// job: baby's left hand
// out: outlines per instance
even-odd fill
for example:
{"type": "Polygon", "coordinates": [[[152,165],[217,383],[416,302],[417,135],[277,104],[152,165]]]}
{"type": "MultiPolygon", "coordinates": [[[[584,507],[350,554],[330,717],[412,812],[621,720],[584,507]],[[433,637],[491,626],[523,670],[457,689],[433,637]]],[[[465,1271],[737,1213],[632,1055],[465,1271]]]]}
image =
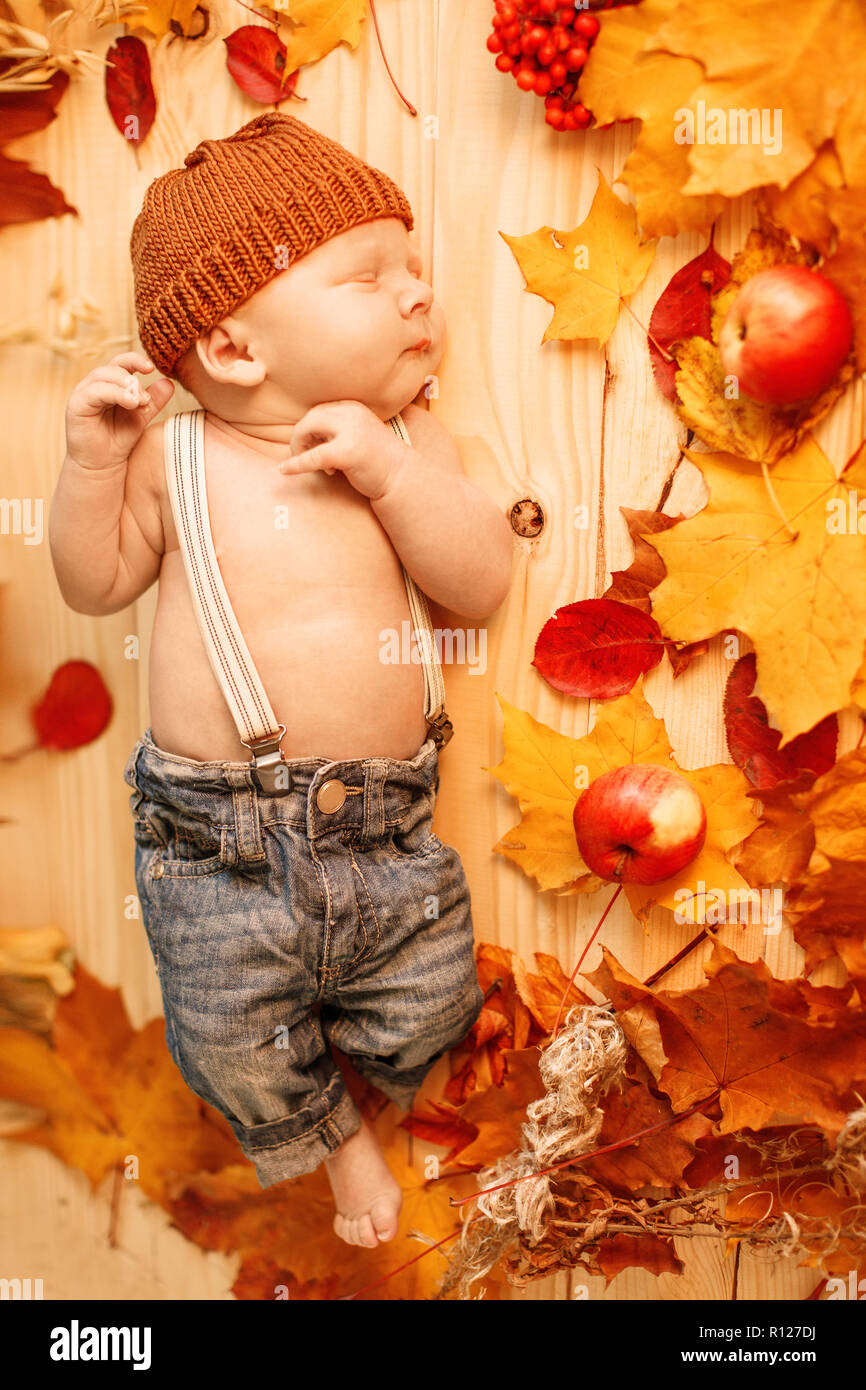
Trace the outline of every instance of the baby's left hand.
{"type": "Polygon", "coordinates": [[[280,472],[293,474],[319,470],[331,475],[338,470],[342,471],[354,488],[364,496],[378,500],[388,489],[400,466],[402,452],[407,448],[392,429],[363,404],[353,399],[318,404],[307,411],[296,424],[291,439],[291,457],[278,464],[280,472]]]}

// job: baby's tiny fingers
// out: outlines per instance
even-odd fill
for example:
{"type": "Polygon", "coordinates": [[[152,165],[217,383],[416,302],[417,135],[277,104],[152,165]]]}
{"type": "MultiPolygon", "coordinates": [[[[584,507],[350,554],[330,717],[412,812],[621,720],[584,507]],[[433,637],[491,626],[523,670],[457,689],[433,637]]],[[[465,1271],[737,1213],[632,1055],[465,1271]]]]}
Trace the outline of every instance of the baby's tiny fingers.
{"type": "Polygon", "coordinates": [[[109,365],[115,367],[120,367],[132,371],[150,372],[156,367],[152,360],[143,353],[136,351],[129,351],[117,355],[111,359],[109,365]]]}

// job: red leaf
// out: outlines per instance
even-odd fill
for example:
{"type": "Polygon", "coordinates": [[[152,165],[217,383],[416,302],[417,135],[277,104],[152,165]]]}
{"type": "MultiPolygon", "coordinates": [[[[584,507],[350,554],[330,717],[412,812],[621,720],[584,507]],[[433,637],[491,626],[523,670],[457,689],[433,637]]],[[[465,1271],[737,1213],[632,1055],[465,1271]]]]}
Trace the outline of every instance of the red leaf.
{"type": "Polygon", "coordinates": [[[104,730],[111,716],[113,705],[111,697],[97,669],[90,662],[73,660],[57,668],[43,697],[33,708],[32,717],[41,747],[65,750],[73,749],[92,741],[104,730]]]}
{"type": "Polygon", "coordinates": [[[282,80],[286,65],[286,46],[270,27],[259,25],[246,25],[240,27],[224,40],[228,50],[227,63],[228,71],[242,91],[253,99],[264,104],[274,104],[286,100],[295,90],[299,73],[295,70],[283,84],[282,80]]]}
{"type": "MultiPolygon", "coordinates": [[[[77,209],[67,203],[61,190],[55,187],[47,176],[32,170],[27,162],[0,154],[0,226],[29,222],[70,213],[77,216],[77,209]]],[[[43,129],[55,119],[57,106],[69,83],[68,74],[58,71],[51,78],[48,87],[30,92],[16,92],[0,96],[0,145],[18,139],[43,129]]]]}
{"type": "MultiPolygon", "coordinates": [[[[730,275],[730,264],[720,256],[710,244],[703,252],[675,273],[654,307],[649,324],[649,333],[667,352],[677,340],[700,336],[709,340],[711,336],[711,296],[726,284],[730,275]]],[[[665,360],[652,341],[648,339],[651,360],[656,382],[665,396],[672,401],[677,397],[675,384],[676,362],[665,360]]]]}
{"type": "Polygon", "coordinates": [[[121,36],[109,50],[106,56],[111,66],[106,68],[106,100],[113,120],[118,130],[130,144],[137,147],[144,141],[154,122],[156,111],[156,100],[152,84],[149,52],[144,42],[135,36],[121,36]],[[137,134],[129,134],[130,121],[137,134]]]}
{"type": "Polygon", "coordinates": [[[807,770],[817,776],[829,770],[835,763],[838,727],[836,714],[829,715],[812,729],[792,739],[782,751],[777,750],[782,732],[770,726],[766,708],[761,700],[751,694],[756,678],[756,653],[748,653],[736,662],[727,681],[724,698],[724,714],[727,743],[732,759],[757,789],[767,790],[784,782],[797,780],[800,770],[807,770]]]}
{"type": "Polygon", "coordinates": [[[0,153],[0,225],[9,225],[56,217],[71,213],[77,216],[77,209],[67,203],[61,190],[54,186],[46,176],[33,170],[24,161],[12,160],[0,153]]]}
{"type": "Polygon", "coordinates": [[[68,88],[70,79],[67,73],[58,70],[52,76],[47,87],[24,92],[4,93],[0,98],[0,144],[4,144],[46,128],[57,116],[56,107],[68,88]]]}
{"type": "Polygon", "coordinates": [[[629,604],[603,598],[582,601],[559,608],[539,633],[532,663],[550,685],[564,693],[581,697],[612,698],[630,690],[639,676],[655,667],[663,656],[664,644],[658,623],[648,614],[629,604]]]}

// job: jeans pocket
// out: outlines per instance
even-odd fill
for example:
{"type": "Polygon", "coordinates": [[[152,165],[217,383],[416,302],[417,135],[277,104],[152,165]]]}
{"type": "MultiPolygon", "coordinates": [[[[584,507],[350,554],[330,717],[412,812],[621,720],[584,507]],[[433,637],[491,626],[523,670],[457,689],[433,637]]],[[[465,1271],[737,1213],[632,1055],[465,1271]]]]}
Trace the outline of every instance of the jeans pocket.
{"type": "Polygon", "coordinates": [[[149,865],[149,878],[200,876],[218,872],[229,867],[231,862],[228,840],[228,829],[211,821],[207,816],[194,816],[189,812],[139,793],[133,798],[134,838],[140,850],[153,850],[149,865]]]}
{"type": "Polygon", "coordinates": [[[229,869],[230,863],[226,850],[227,830],[218,828],[216,843],[205,844],[197,839],[177,836],[165,847],[157,853],[151,867],[151,877],[189,877],[212,874],[229,869]]]}
{"type": "Polygon", "coordinates": [[[417,819],[411,818],[393,829],[388,846],[397,858],[403,860],[414,860],[442,853],[449,849],[432,830],[432,815],[429,811],[417,819]]]}

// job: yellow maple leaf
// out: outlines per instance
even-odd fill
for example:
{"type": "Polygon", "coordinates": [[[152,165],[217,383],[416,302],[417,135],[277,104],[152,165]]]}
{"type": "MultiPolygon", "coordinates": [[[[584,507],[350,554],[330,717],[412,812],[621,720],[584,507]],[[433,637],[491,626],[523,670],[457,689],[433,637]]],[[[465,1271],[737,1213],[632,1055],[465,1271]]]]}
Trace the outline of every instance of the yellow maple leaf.
{"type": "Polygon", "coordinates": [[[598,185],[587,219],[572,231],[560,231],[546,225],[525,236],[512,236],[499,232],[512,251],[524,276],[527,291],[541,296],[554,306],[555,312],[541,340],[596,338],[601,345],[605,344],[617,322],[622,301],[643,282],[655,253],[655,242],[641,242],[634,210],[614,195],[599,170],[598,185]]]}
{"type": "Polygon", "coordinates": [[[131,30],[142,28],[148,31],[158,39],[171,32],[187,36],[193,33],[198,34],[201,29],[201,17],[195,17],[199,0],[148,0],[146,10],[140,14],[126,16],[126,22],[131,30]]]}
{"type": "Polygon", "coordinates": [[[841,186],[843,182],[842,170],[833,143],[828,141],[821,148],[812,163],[784,189],[769,184],[760,191],[759,206],[775,225],[785,229],[790,235],[809,242],[825,255],[829,253],[834,238],[833,224],[822,203],[822,193],[841,186]]]}
{"type": "Polygon", "coordinates": [[[854,320],[855,346],[858,370],[866,371],[866,189],[860,188],[829,190],[822,195],[822,204],[837,229],[838,237],[835,251],[821,266],[821,272],[834,282],[846,298],[854,320]]]}
{"type": "Polygon", "coordinates": [[[866,447],[862,448],[840,478],[810,435],[794,451],[775,465],[772,491],[797,536],[792,539],[768,492],[760,465],[734,455],[685,452],[703,473],[711,497],[699,514],[648,538],[665,562],[667,576],[651,591],[652,611],[664,633],[676,641],[692,642],[734,627],[748,634],[755,646],[761,697],[782,736],[780,747],[850,703],[850,688],[863,656],[863,633],[866,626],[866,538],[850,527],[850,494],[866,492],[866,447]]]}
{"type": "Polygon", "coordinates": [[[619,177],[633,192],[640,224],[646,235],[657,237],[676,234],[686,228],[706,232],[724,207],[725,199],[719,195],[693,197],[681,193],[690,173],[688,160],[689,146],[672,140],[675,112],[684,105],[702,77],[702,67],[690,58],[643,50],[666,18],[674,11],[679,0],[643,0],[642,4],[602,15],[600,32],[581,75],[580,94],[599,124],[636,117],[642,122],[639,136],[619,177]]]}
{"type": "Polygon", "coordinates": [[[78,963],[74,989],[58,1003],[51,1041],[15,1027],[0,1029],[0,1096],[34,1106],[44,1112],[38,1123],[8,1136],[17,1142],[43,1145],[66,1163],[82,1169],[95,1189],[110,1169],[137,1160],[136,1182],[149,1197],[165,1206],[175,1174],[215,1167],[234,1158],[238,1147],[228,1123],[189,1090],[166,1049],[164,1019],[153,1019],[137,1032],[132,1027],[118,992],[102,984],[78,963]]]}
{"type": "Polygon", "coordinates": [[[524,819],[494,846],[494,850],[513,861],[544,890],[566,888],[568,892],[591,892],[608,882],[591,873],[578,852],[573,826],[573,809],[583,788],[609,769],[633,763],[653,763],[677,771],[696,789],[706,809],[707,836],[700,854],[677,875],[653,885],[624,884],[624,891],[634,913],[644,921],[649,903],[677,909],[688,920],[702,920],[702,885],[724,892],[749,893],[748,885],[726,858],[726,851],[743,840],[756,825],[756,806],[748,794],[750,785],[739,769],[728,763],[690,770],[677,767],[663,722],[654,715],[638,682],[630,692],[599,707],[593,732],[578,740],[558,733],[496,695],[503,710],[505,755],[501,763],[489,770],[519,802],[524,819]]]}
{"type": "Polygon", "coordinates": [[[121,1163],[130,1146],[129,1139],[116,1130],[109,1116],[77,1080],[65,1061],[53,1051],[47,1041],[24,1029],[4,1028],[0,1032],[0,1064],[2,1068],[1,1096],[42,1110],[46,1117],[36,1124],[5,1137],[16,1142],[37,1144],[46,1147],[64,1162],[83,1170],[94,1191],[109,1169],[121,1163]]]}
{"type": "Polygon", "coordinates": [[[363,32],[362,27],[367,15],[367,0],[263,0],[265,7],[270,8],[278,15],[288,17],[295,27],[286,35],[282,36],[286,45],[286,73],[292,73],[302,66],[319,60],[330,52],[342,41],[352,49],[357,47],[363,32]]]}
{"type": "MultiPolygon", "coordinates": [[[[847,102],[862,102],[862,54],[866,48],[866,12],[859,0],[739,0],[734,13],[727,0],[702,0],[701,4],[679,3],[648,45],[700,61],[706,75],[687,103],[698,118],[702,102],[706,120],[703,142],[697,138],[688,146],[691,175],[683,190],[690,194],[722,193],[729,198],[770,183],[785,187],[811,163],[819,146],[834,135],[847,102]],[[711,142],[710,112],[722,112],[725,138],[711,142]],[[748,138],[730,139],[743,131],[743,124],[732,125],[731,115],[748,117],[748,138]],[[762,125],[758,139],[752,126],[753,111],[762,125]]],[[[856,121],[842,124],[843,166],[860,167],[861,134],[858,138],[856,121]]]]}

